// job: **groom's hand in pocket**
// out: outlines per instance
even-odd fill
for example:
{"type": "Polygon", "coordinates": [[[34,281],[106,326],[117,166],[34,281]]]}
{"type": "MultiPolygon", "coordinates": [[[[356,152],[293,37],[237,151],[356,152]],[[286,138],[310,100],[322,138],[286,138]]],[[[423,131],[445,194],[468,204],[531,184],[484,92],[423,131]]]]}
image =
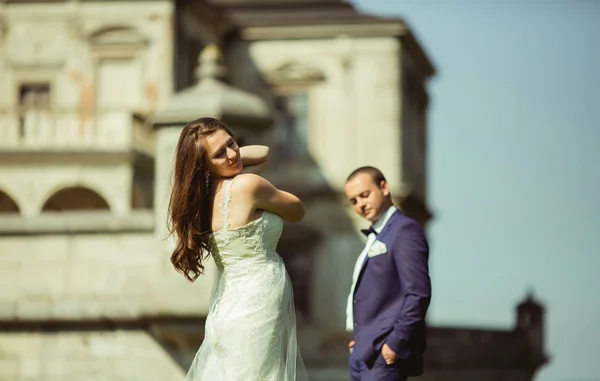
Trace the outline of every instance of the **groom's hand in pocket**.
{"type": "Polygon", "coordinates": [[[349,350],[349,353],[352,353],[353,352],[354,344],[355,346],[355,341],[353,340],[352,342],[351,340],[348,346],[349,350]]]}
{"type": "Polygon", "coordinates": [[[386,344],[384,344],[382,348],[382,355],[386,363],[386,364],[390,365],[396,362],[397,357],[396,353],[392,351],[390,347],[386,344]]]}

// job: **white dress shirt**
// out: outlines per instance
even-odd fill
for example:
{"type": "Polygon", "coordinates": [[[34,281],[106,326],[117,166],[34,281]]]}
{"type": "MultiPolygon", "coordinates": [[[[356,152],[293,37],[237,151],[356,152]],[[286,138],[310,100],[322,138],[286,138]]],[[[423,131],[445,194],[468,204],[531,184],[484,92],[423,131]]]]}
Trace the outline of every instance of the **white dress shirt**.
{"type": "MultiPolygon", "coordinates": [[[[376,234],[372,233],[368,237],[365,247],[357,259],[354,269],[351,289],[347,300],[346,319],[346,330],[349,332],[353,331],[354,322],[353,319],[353,309],[354,293],[357,281],[367,254],[372,245],[376,240],[376,234]]],[[[380,219],[376,221],[373,225],[374,230],[379,234],[383,229],[392,215],[396,212],[397,208],[395,206],[391,206],[380,219]]]]}

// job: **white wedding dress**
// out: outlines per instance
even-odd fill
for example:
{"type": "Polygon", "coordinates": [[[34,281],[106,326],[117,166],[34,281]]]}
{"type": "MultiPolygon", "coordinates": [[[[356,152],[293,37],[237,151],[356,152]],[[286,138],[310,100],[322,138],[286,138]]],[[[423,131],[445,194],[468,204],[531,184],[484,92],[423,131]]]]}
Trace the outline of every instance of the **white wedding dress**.
{"type": "Polygon", "coordinates": [[[196,355],[187,376],[186,381],[307,381],[308,377],[297,345],[295,314],[292,287],[282,259],[275,250],[282,232],[283,222],[279,216],[265,211],[260,218],[246,225],[233,229],[229,229],[229,214],[230,190],[233,179],[225,180],[223,200],[220,204],[223,224],[220,230],[214,233],[211,252],[219,271],[219,277],[213,294],[205,328],[205,338],[196,355]]]}

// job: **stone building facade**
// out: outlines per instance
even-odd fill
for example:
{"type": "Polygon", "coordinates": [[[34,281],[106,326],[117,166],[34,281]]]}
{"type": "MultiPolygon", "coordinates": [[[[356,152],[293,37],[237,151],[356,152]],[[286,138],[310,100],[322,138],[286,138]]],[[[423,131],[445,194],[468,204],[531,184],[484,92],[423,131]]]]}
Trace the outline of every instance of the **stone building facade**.
{"type": "MultiPolygon", "coordinates": [[[[165,220],[174,142],[184,122],[199,116],[221,117],[232,127],[243,144],[262,143],[271,145],[273,156],[265,175],[274,183],[301,196],[308,209],[304,222],[287,226],[279,247],[294,283],[302,349],[314,380],[345,380],[347,334],[343,331],[345,304],[352,268],[364,240],[356,233],[361,224],[343,201],[342,191],[346,175],[359,165],[376,165],[386,173],[400,208],[426,226],[431,216],[427,203],[426,160],[427,81],[435,72],[432,64],[404,21],[364,15],[340,0],[247,0],[46,1],[0,0],[0,276],[0,380],[150,380],[181,379],[201,340],[215,269],[191,285],[173,271],[168,259],[173,242],[166,238],[165,220]]],[[[534,299],[519,307],[516,328],[504,332],[431,327],[426,380],[529,380],[546,359],[543,344],[543,311],[534,299]]]]}

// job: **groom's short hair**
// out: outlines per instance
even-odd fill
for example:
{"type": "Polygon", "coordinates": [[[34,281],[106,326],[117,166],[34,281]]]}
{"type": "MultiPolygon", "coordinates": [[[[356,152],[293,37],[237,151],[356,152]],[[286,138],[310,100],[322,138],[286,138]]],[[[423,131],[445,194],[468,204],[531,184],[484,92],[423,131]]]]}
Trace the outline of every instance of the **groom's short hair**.
{"type": "Polygon", "coordinates": [[[377,185],[379,186],[383,180],[384,181],[387,182],[386,178],[380,170],[374,167],[370,166],[363,166],[353,171],[347,178],[346,183],[350,181],[355,177],[360,174],[368,174],[377,185]]]}

